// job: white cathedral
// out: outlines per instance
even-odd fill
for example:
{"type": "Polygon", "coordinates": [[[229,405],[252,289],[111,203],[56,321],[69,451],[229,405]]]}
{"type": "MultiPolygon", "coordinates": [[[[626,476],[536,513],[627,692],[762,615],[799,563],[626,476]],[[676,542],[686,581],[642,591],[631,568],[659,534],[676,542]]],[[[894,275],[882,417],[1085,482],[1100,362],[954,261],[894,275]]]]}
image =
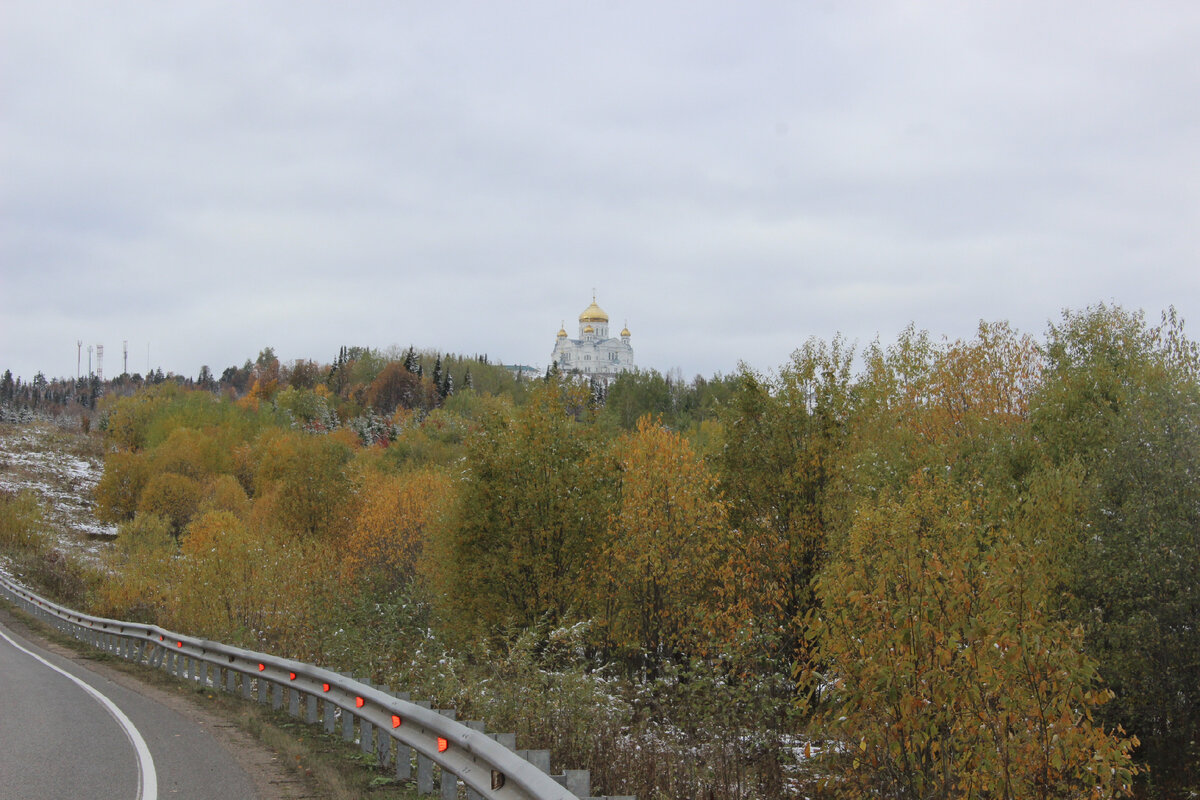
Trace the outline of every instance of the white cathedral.
{"type": "Polygon", "coordinates": [[[626,326],[620,333],[620,338],[608,338],[609,316],[597,305],[593,295],[593,302],[579,315],[579,339],[570,339],[564,326],[558,332],[551,359],[563,373],[577,373],[581,375],[606,381],[623,372],[635,370],[633,350],[630,344],[630,332],[626,326]]]}

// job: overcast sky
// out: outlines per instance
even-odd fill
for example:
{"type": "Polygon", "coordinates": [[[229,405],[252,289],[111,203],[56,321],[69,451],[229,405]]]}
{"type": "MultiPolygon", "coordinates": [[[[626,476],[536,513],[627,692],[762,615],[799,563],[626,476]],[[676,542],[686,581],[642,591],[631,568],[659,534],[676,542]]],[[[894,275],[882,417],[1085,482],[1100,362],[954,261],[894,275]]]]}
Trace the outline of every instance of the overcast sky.
{"type": "Polygon", "coordinates": [[[1200,4],[1193,2],[561,2],[70,2],[6,0],[0,10],[0,366],[20,375],[74,376],[78,342],[105,346],[105,374],[120,374],[125,340],[132,373],[150,366],[194,377],[204,364],[218,373],[272,345],[281,359],[332,361],[341,345],[440,349],[545,367],[560,323],[573,334],[593,291],[617,329],[628,324],[638,365],[694,375],[778,367],[809,337],[891,341],[910,321],[938,336],[971,337],[980,319],[1003,320],[1038,336],[1062,310],[1107,301],[1145,310],[1151,320],[1172,303],[1200,338],[1200,4]]]}

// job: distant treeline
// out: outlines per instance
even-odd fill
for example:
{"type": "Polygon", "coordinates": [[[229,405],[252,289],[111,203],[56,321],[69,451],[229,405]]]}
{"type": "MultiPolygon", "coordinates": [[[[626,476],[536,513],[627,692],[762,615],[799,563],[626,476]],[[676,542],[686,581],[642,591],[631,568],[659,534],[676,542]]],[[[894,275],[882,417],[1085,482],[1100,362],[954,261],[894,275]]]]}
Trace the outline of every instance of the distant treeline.
{"type": "MultiPolygon", "coordinates": [[[[378,349],[344,346],[328,364],[306,359],[280,363],[272,347],[263,348],[255,359],[224,369],[219,377],[205,364],[194,379],[157,369],[146,374],[128,373],[102,381],[96,374],[76,379],[47,377],[40,371],[27,383],[6,369],[0,381],[0,405],[56,417],[90,417],[101,397],[129,397],[146,388],[170,383],[181,388],[203,390],[235,400],[248,396],[274,399],[279,391],[293,390],[280,399],[305,425],[331,421],[346,425],[365,414],[389,416],[399,408],[429,412],[460,390],[469,389],[478,394],[507,397],[519,405],[525,401],[530,381],[519,367],[493,363],[487,355],[463,355],[433,351],[378,349]],[[320,403],[296,396],[319,388],[320,403]]],[[[669,425],[687,427],[713,416],[715,405],[731,392],[736,376],[695,377],[691,382],[650,369],[621,374],[613,381],[584,380],[594,406],[610,406],[609,418],[629,430],[643,413],[655,413],[669,425]]],[[[548,368],[543,379],[559,376],[556,364],[548,368]]]]}

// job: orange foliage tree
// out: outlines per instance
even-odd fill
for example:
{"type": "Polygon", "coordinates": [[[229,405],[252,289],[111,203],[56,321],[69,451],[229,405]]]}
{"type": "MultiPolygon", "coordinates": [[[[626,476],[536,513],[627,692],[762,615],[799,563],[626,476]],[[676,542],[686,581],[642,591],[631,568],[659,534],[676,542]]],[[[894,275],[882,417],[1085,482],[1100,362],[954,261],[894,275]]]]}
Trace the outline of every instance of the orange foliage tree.
{"type": "Polygon", "coordinates": [[[350,582],[368,577],[379,588],[402,586],[412,579],[430,533],[452,496],[453,484],[443,471],[436,469],[425,469],[398,475],[375,473],[368,476],[361,488],[362,502],[341,551],[343,576],[350,582]]]}

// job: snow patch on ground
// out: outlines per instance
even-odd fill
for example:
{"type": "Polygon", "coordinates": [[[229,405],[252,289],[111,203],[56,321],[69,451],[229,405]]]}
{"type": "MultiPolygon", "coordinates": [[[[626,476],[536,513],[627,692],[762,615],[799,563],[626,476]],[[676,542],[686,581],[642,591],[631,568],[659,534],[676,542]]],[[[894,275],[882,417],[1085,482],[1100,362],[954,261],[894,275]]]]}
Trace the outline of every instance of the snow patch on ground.
{"type": "Polygon", "coordinates": [[[78,446],[89,442],[82,433],[63,431],[51,423],[31,422],[20,425],[0,425],[0,491],[15,492],[32,489],[39,496],[48,526],[47,532],[54,538],[57,547],[87,562],[98,563],[102,553],[116,536],[116,526],[100,522],[95,515],[93,492],[103,473],[103,457],[99,454],[80,454],[77,450],[98,449],[78,446]]]}

